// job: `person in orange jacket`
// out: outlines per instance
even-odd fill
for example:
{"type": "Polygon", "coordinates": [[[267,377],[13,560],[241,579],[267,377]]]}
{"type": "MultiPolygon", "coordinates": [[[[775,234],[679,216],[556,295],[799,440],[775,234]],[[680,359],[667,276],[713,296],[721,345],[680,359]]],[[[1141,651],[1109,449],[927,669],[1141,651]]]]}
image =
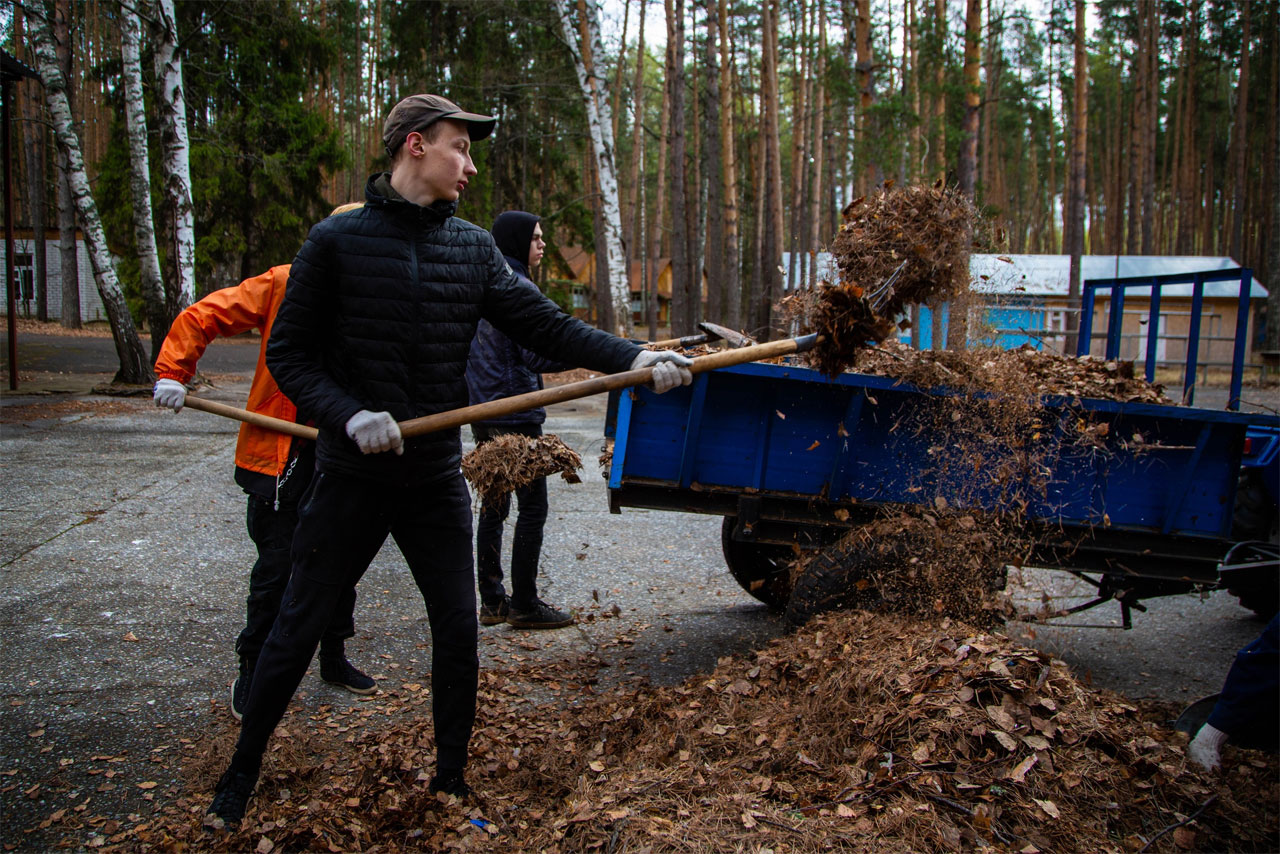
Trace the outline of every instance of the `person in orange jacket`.
{"type": "MultiPolygon", "coordinates": [[[[239,673],[231,688],[231,713],[240,720],[259,654],[275,620],[292,566],[290,550],[297,521],[297,505],[314,473],[314,443],[245,423],[240,429],[235,456],[235,480],[248,493],[247,528],[259,554],[250,574],[245,626],[234,645],[239,658],[239,673]]],[[[265,365],[265,350],[274,318],[283,298],[291,267],[284,264],[232,287],[216,290],[184,311],[174,320],[155,363],[157,379],[153,395],[156,405],[179,412],[185,403],[186,385],[193,378],[199,358],[214,339],[258,329],[262,341],[247,403],[248,410],[288,421],[301,421],[293,403],[280,391],[265,365]]],[[[346,660],[345,640],[354,635],[354,587],[343,596],[320,643],[320,678],[358,694],[371,694],[377,683],[346,660]]],[[[354,204],[338,207],[335,215],[361,206],[354,204]]]]}

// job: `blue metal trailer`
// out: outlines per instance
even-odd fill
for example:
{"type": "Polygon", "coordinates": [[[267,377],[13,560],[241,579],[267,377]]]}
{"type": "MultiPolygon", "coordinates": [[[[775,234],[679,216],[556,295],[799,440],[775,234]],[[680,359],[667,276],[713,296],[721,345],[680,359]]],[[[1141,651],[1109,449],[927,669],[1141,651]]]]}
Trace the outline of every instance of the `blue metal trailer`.
{"type": "MultiPolygon", "coordinates": [[[[605,431],[615,439],[608,480],[611,511],[637,507],[723,516],[722,542],[729,569],[744,588],[768,604],[784,608],[791,591],[786,563],[799,550],[823,548],[886,508],[943,500],[998,513],[1008,487],[989,475],[1013,452],[997,442],[971,476],[955,480],[956,466],[940,465],[938,455],[949,453],[946,437],[926,428],[929,408],[946,405],[947,390],[918,388],[888,378],[850,373],[831,378],[797,365],[749,364],[696,375],[693,385],[660,395],[638,387],[612,398],[605,431]]],[[[1274,612],[1278,590],[1273,548],[1279,416],[1104,400],[1046,397],[1038,431],[1040,482],[1019,509],[1033,533],[1035,563],[1074,572],[1097,586],[1098,597],[1073,611],[1113,600],[1120,602],[1125,626],[1143,598],[1228,586],[1254,610],[1274,612]],[[1238,511],[1247,498],[1257,519],[1243,535],[1238,511]],[[1082,427],[1089,427],[1091,442],[1074,441],[1082,427]],[[1235,548],[1241,539],[1257,541],[1254,550],[1235,548]]],[[[1239,370],[1231,383],[1233,403],[1239,398],[1239,370]]]]}

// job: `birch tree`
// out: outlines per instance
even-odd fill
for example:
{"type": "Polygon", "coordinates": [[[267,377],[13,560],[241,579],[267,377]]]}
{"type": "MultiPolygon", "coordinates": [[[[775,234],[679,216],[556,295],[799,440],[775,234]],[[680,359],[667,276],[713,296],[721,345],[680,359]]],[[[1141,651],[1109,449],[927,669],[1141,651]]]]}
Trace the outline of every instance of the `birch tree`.
{"type": "Polygon", "coordinates": [[[616,329],[608,330],[629,338],[633,328],[625,254],[622,243],[618,187],[610,107],[599,76],[589,71],[583,55],[602,57],[604,53],[601,41],[596,0],[583,4],[586,40],[579,44],[568,0],[556,0],[556,9],[561,23],[563,39],[570,51],[586,109],[599,183],[604,217],[604,235],[597,235],[597,254],[604,243],[616,329]]]}
{"type": "MultiPolygon", "coordinates": [[[[63,328],[80,329],[82,324],[79,285],[79,271],[74,202],[68,180],[68,166],[60,147],[56,158],[57,192],[56,202],[59,234],[59,269],[62,295],[60,323],[63,328]]],[[[71,47],[70,25],[71,5],[70,0],[57,0],[54,9],[53,35],[58,66],[65,82],[64,96],[69,114],[73,111],[72,70],[73,53],[71,47]]]]}
{"type": "Polygon", "coordinates": [[[190,171],[190,147],[186,122],[186,109],[174,5],[174,0],[157,0],[153,5],[155,26],[155,67],[162,150],[160,162],[168,215],[173,236],[173,249],[170,263],[172,270],[166,294],[170,318],[195,300],[195,233],[190,171]]]}
{"type": "Polygon", "coordinates": [[[73,126],[72,116],[66,94],[66,83],[47,21],[39,16],[31,16],[28,22],[58,148],[67,166],[67,178],[86,243],[98,290],[110,323],[120,365],[114,381],[135,384],[149,384],[155,380],[126,303],[106,241],[104,229],[88,182],[79,139],[73,126]]]}
{"type": "Polygon", "coordinates": [[[152,361],[157,357],[172,320],[166,310],[166,302],[154,232],[150,190],[150,171],[145,106],[140,55],[141,21],[137,11],[126,8],[122,10],[121,31],[122,76],[130,159],[130,186],[133,205],[134,234],[140,267],[140,283],[150,329],[152,361]]]}

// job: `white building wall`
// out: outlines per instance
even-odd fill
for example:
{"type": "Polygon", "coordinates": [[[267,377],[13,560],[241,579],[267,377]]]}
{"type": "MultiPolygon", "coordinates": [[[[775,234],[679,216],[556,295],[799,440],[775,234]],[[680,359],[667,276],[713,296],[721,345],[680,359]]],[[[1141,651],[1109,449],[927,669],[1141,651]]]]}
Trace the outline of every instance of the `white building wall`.
{"type": "MultiPolygon", "coordinates": [[[[92,270],[84,240],[77,240],[78,271],[81,317],[83,322],[106,321],[107,317],[92,274],[92,270]]],[[[62,317],[62,291],[61,258],[57,237],[45,241],[46,255],[48,316],[52,321],[62,317]]],[[[23,300],[21,290],[17,294],[17,317],[36,317],[37,307],[33,289],[31,300],[23,300]]],[[[34,256],[36,240],[27,238],[14,240],[15,256],[26,255],[34,256]]],[[[0,316],[8,316],[8,281],[0,281],[0,316]]],[[[5,243],[0,238],[0,280],[5,279],[3,272],[6,268],[5,243]]],[[[15,276],[20,277],[20,268],[15,267],[15,276]]]]}

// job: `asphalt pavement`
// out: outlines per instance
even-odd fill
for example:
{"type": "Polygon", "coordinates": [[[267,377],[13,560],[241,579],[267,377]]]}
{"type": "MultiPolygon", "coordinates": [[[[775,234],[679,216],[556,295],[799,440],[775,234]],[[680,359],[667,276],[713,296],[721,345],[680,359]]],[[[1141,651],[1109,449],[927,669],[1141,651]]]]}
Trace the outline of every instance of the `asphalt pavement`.
{"type": "MultiPolygon", "coordinates": [[[[236,422],[187,409],[178,415],[154,408],[144,396],[124,399],[88,394],[115,371],[111,339],[20,337],[19,365],[26,378],[17,393],[0,393],[0,470],[5,488],[0,504],[0,618],[5,640],[0,670],[0,840],[25,849],[46,847],[60,838],[25,832],[60,808],[123,817],[146,813],[149,801],[176,786],[182,763],[160,761],[228,729],[225,699],[235,666],[232,644],[242,625],[247,576],[255,554],[244,528],[244,496],[232,480],[236,422]]],[[[551,632],[521,632],[504,626],[482,629],[482,666],[591,652],[608,662],[605,679],[674,682],[712,669],[720,656],[754,650],[785,630],[780,619],[741,590],[727,573],[720,553],[718,517],[630,510],[611,515],[598,465],[605,400],[602,396],[551,407],[546,427],[582,454],[583,484],[552,480],[540,585],[544,599],[587,617],[577,627],[551,632]]],[[[1186,702],[1217,690],[1235,652],[1263,627],[1223,592],[1200,599],[1185,596],[1153,601],[1128,632],[1118,629],[1118,608],[1085,613],[1070,622],[1109,625],[1106,629],[1011,625],[1009,631],[1059,655],[1095,685],[1136,697],[1186,702]]],[[[385,684],[425,681],[430,655],[424,607],[398,551],[388,542],[361,584],[350,658],[385,684]]],[[[242,406],[257,353],[256,337],[215,342],[201,364],[219,383],[207,396],[242,406]]],[[[307,709],[359,700],[320,681],[313,673],[304,679],[297,702],[307,709]]],[[[1029,572],[1018,597],[1033,603],[1036,585],[1053,585],[1058,596],[1070,596],[1061,573],[1029,572]]]]}

